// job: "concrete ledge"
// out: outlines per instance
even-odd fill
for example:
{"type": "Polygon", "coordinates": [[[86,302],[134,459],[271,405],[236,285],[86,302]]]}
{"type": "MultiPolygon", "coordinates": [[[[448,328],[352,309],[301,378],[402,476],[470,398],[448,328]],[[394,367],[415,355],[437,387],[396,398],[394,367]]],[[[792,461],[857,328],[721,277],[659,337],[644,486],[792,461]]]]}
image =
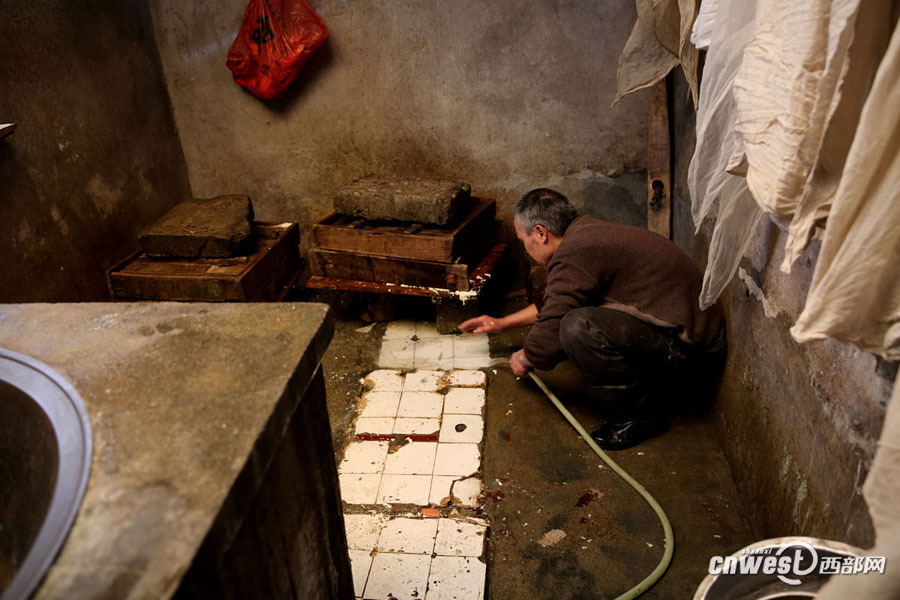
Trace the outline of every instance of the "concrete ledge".
{"type": "MultiPolygon", "coordinates": [[[[277,453],[288,424],[316,371],[333,332],[333,322],[325,304],[251,304],[123,303],[119,304],[60,304],[0,305],[0,345],[45,362],[69,380],[84,398],[94,431],[92,469],[85,498],[65,546],[37,594],[36,598],[166,598],[173,595],[200,548],[227,547],[249,511],[268,467],[277,453]],[[218,521],[233,527],[212,526],[218,521]]],[[[305,467],[319,474],[317,485],[338,491],[333,455],[323,467],[309,463],[305,467]]],[[[328,426],[321,433],[330,448],[328,426]]],[[[349,565],[332,566],[341,571],[349,565]]]]}

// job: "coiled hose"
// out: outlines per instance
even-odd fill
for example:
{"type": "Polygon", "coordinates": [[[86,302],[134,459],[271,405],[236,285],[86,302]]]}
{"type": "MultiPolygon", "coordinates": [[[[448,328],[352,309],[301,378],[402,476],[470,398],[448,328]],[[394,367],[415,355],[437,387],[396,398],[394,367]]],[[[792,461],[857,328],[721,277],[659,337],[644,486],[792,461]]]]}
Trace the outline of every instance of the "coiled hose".
{"type": "Polygon", "coordinates": [[[538,386],[601,459],[644,498],[657,515],[663,527],[665,538],[665,548],[663,556],[657,566],[646,578],[630,589],[616,598],[616,600],[631,600],[641,595],[656,583],[663,575],[669,566],[671,561],[674,549],[674,538],[671,525],[663,509],[651,494],[603,451],[580,424],[539,377],[531,370],[529,374],[538,386]]]}

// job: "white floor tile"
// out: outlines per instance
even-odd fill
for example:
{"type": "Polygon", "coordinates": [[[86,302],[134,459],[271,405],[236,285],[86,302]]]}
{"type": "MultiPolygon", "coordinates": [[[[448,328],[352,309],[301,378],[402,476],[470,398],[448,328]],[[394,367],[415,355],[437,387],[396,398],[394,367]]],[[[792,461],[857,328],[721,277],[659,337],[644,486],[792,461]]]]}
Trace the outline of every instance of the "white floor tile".
{"type": "Polygon", "coordinates": [[[374,504],[376,501],[382,475],[381,473],[370,474],[341,473],[339,476],[339,482],[341,493],[341,499],[348,504],[374,504]]]}
{"type": "Polygon", "coordinates": [[[466,414],[481,415],[483,407],[485,403],[485,390],[481,388],[451,388],[445,396],[444,413],[455,414],[466,414]]]}
{"type": "Polygon", "coordinates": [[[483,490],[483,485],[481,480],[477,478],[466,478],[456,482],[453,486],[453,496],[459,500],[460,506],[467,507],[474,507],[478,504],[478,500],[483,490]]]}
{"type": "Polygon", "coordinates": [[[402,475],[384,474],[382,478],[377,500],[377,504],[412,504],[423,506],[427,505],[430,488],[431,477],[427,475],[402,475]]]}
{"type": "Polygon", "coordinates": [[[385,391],[401,391],[404,384],[404,379],[403,375],[400,371],[383,369],[371,372],[365,378],[365,383],[371,390],[380,392],[385,391]]]}
{"type": "Polygon", "coordinates": [[[434,392],[402,392],[400,399],[399,408],[397,412],[397,417],[420,417],[437,418],[441,416],[443,404],[443,396],[434,392]]]}
{"type": "Polygon", "coordinates": [[[436,418],[408,417],[400,417],[395,420],[392,433],[401,434],[409,434],[426,435],[433,434],[437,435],[440,429],[440,419],[436,418]]]}
{"type": "Polygon", "coordinates": [[[420,339],[439,337],[440,335],[437,331],[435,323],[417,322],[416,324],[415,335],[420,339]]]}
{"type": "Polygon", "coordinates": [[[395,321],[387,324],[383,339],[385,340],[402,339],[410,339],[416,334],[416,323],[412,321],[395,321]]]}
{"type": "Polygon", "coordinates": [[[367,600],[387,600],[389,596],[399,600],[423,599],[426,592],[431,557],[427,555],[390,553],[376,553],[371,568],[363,597],[367,600]]]}
{"type": "Polygon", "coordinates": [[[429,496],[429,503],[439,506],[443,506],[447,504],[451,491],[451,485],[459,478],[455,476],[441,476],[435,475],[432,480],[431,488],[429,496]]]}
{"type": "Polygon", "coordinates": [[[399,552],[417,554],[432,554],[437,531],[438,519],[417,519],[398,517],[389,520],[383,527],[377,543],[377,551],[382,552],[399,552]]]}
{"type": "Polygon", "coordinates": [[[398,406],[400,401],[401,393],[394,391],[371,391],[363,394],[360,404],[362,407],[360,414],[360,418],[393,417],[396,415],[398,406]]]}
{"type": "Polygon", "coordinates": [[[425,600],[483,600],[486,574],[486,565],[476,558],[438,556],[432,559],[429,577],[429,585],[425,600]]]}
{"type": "Polygon", "coordinates": [[[450,385],[455,386],[465,387],[484,386],[486,382],[486,376],[483,371],[475,370],[457,370],[450,373],[450,385]]]}
{"type": "Polygon", "coordinates": [[[376,548],[380,534],[385,524],[386,519],[381,514],[354,514],[344,513],[344,521],[348,548],[352,550],[361,550],[370,551],[376,548]]]}
{"type": "Polygon", "coordinates": [[[468,476],[478,471],[480,464],[480,454],[477,444],[471,443],[439,443],[435,460],[434,475],[451,475],[468,476]]]}
{"type": "Polygon", "coordinates": [[[461,520],[449,519],[439,519],[438,528],[434,551],[437,555],[452,556],[464,556],[477,557],[482,554],[485,536],[486,527],[461,520]]]}
{"type": "Polygon", "coordinates": [[[422,359],[432,359],[453,358],[454,354],[454,348],[453,339],[449,336],[439,336],[441,337],[427,338],[418,340],[415,345],[415,357],[417,360],[422,359]]]}
{"type": "Polygon", "coordinates": [[[403,391],[416,391],[435,392],[441,387],[441,383],[446,374],[440,371],[426,370],[419,370],[407,374],[404,384],[403,391]]]}
{"type": "Polygon", "coordinates": [[[361,417],[356,421],[355,430],[356,434],[392,434],[394,427],[394,418],[390,417],[375,417],[371,418],[361,417]]]}
{"type": "Polygon", "coordinates": [[[365,550],[351,550],[348,551],[351,564],[354,592],[358,596],[362,596],[373,559],[371,551],[365,550]]]}
{"type": "Polygon", "coordinates": [[[489,357],[490,353],[487,335],[461,335],[453,337],[453,357],[460,358],[489,357]]]}
{"type": "Polygon", "coordinates": [[[383,471],[389,443],[381,441],[354,441],[349,444],[345,452],[345,456],[338,469],[340,473],[379,473],[383,471]]]}
{"type": "Polygon", "coordinates": [[[438,369],[448,371],[454,368],[454,360],[452,357],[436,358],[424,358],[416,357],[414,364],[415,368],[428,369],[438,369]]]}
{"type": "Polygon", "coordinates": [[[482,440],[484,424],[481,415],[453,414],[447,414],[445,413],[442,418],[441,427],[439,438],[439,442],[456,443],[478,443],[482,440]]]}
{"type": "Polygon", "coordinates": [[[433,469],[437,444],[436,442],[409,442],[392,453],[388,453],[384,468],[384,473],[394,475],[430,475],[433,469]]]}
{"type": "Polygon", "coordinates": [[[454,357],[453,366],[454,369],[478,369],[488,367],[492,365],[496,359],[494,359],[488,356],[477,356],[473,357],[454,357]]]}
{"type": "Polygon", "coordinates": [[[379,356],[379,366],[389,368],[412,368],[414,361],[415,343],[409,340],[394,339],[396,340],[383,340],[379,356]]]}

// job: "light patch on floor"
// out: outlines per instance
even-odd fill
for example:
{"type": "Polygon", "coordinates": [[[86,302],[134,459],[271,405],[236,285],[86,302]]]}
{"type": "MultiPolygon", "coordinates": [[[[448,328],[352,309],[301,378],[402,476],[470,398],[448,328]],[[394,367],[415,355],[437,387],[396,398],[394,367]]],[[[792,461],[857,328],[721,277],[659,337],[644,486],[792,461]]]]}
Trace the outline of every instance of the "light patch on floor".
{"type": "Polygon", "coordinates": [[[466,336],[461,344],[454,344],[454,336],[439,336],[432,324],[397,322],[387,328],[379,366],[415,369],[409,373],[383,367],[367,375],[347,447],[338,468],[356,597],[367,600],[395,599],[400,600],[483,599],[486,576],[484,545],[488,524],[475,516],[475,507],[482,501],[481,450],[483,445],[486,374],[478,370],[452,368],[457,364],[488,366],[490,362],[486,336],[466,336]]]}
{"type": "Polygon", "coordinates": [[[490,366],[496,361],[490,357],[487,334],[439,335],[434,324],[408,321],[398,321],[387,324],[378,361],[379,366],[394,369],[439,369],[447,371],[454,369],[478,369],[490,366]]]}

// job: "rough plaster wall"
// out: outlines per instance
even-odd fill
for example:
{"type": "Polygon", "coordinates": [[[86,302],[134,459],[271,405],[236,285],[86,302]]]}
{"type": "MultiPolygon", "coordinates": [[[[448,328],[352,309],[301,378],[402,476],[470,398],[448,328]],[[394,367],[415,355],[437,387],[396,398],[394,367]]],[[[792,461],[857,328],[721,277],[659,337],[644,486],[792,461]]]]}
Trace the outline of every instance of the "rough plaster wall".
{"type": "Polygon", "coordinates": [[[382,3],[313,0],[332,36],[294,83],[286,99],[264,104],[234,84],[225,63],[227,51],[238,30],[247,0],[179,2],[174,0],[151,0],[157,37],[195,196],[229,193],[249,193],[260,219],[300,221],[304,231],[331,211],[333,190],[356,177],[370,173],[456,178],[471,183],[474,193],[500,200],[499,215],[508,215],[512,202],[533,186],[552,186],[567,194],[581,208],[587,198],[598,197],[609,177],[645,168],[648,96],[642,92],[629,97],[612,109],[617,61],[635,17],[632,0],[594,2],[513,0],[444,2],[407,1],[382,3]]]}
{"type": "MultiPolygon", "coordinates": [[[[875,356],[831,339],[802,345],[793,341],[788,330],[802,310],[818,251],[818,242],[797,263],[789,276],[780,272],[785,235],[771,220],[764,219],[739,272],[720,299],[728,321],[729,356],[715,410],[725,450],[755,534],[759,539],[791,534],[817,536],[867,547],[873,543],[873,532],[861,488],[873,457],[896,367],[876,360],[875,356]]],[[[686,186],[687,169],[694,146],[694,112],[689,103],[683,78],[677,77],[673,114],[675,147],[674,222],[675,241],[701,265],[705,265],[710,233],[708,224],[695,236],[690,213],[690,200],[686,186]]]]}
{"type": "Polygon", "coordinates": [[[0,122],[18,122],[16,133],[0,142],[0,198],[3,204],[0,243],[0,302],[102,300],[108,298],[104,269],[137,248],[137,230],[189,194],[186,170],[165,91],[148,8],[143,0],[119,2],[46,0],[38,1],[11,0],[0,3],[0,122]]]}

